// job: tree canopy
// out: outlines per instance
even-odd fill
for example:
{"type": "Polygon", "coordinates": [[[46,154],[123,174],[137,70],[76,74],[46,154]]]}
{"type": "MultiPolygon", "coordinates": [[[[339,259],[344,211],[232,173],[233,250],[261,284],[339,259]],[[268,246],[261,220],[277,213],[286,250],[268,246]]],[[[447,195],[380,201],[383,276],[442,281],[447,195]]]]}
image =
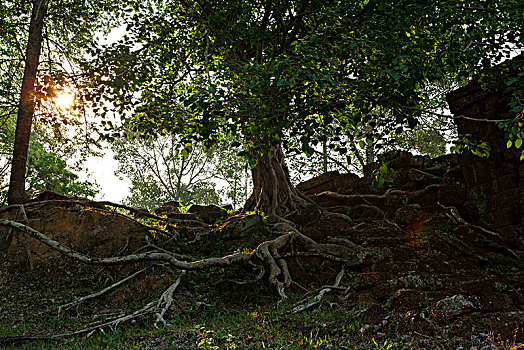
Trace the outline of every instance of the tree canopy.
{"type": "MultiPolygon", "coordinates": [[[[431,88],[433,84],[465,83],[474,74],[482,76],[485,70],[521,51],[522,12],[518,1],[508,0],[491,3],[480,1],[358,1],[214,1],[142,1],[130,3],[126,19],[127,33],[119,43],[103,48],[93,48],[90,78],[95,85],[94,98],[111,100],[118,111],[127,114],[126,122],[138,133],[151,136],[163,131],[184,136],[185,153],[190,152],[192,142],[201,142],[208,148],[226,134],[238,135],[242,141],[238,149],[255,169],[257,164],[266,163],[275,156],[290,137],[298,137],[301,151],[311,154],[315,145],[328,139],[333,146],[341,136],[353,131],[366,134],[361,125],[373,119],[385,132],[401,133],[405,128],[414,128],[430,102],[442,107],[443,93],[431,88]]],[[[254,191],[272,187],[271,182],[258,186],[255,178],[254,191]]]]}

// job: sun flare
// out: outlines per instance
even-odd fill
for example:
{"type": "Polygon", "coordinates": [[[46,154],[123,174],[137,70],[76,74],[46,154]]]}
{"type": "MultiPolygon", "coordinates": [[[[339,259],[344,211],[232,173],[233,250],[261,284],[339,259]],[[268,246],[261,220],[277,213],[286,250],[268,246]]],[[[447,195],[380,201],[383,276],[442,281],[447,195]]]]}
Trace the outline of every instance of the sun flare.
{"type": "Polygon", "coordinates": [[[62,91],[57,93],[57,95],[55,99],[55,104],[58,108],[62,110],[66,110],[72,107],[73,103],[74,103],[75,97],[74,93],[66,90],[67,91],[62,91]]]}

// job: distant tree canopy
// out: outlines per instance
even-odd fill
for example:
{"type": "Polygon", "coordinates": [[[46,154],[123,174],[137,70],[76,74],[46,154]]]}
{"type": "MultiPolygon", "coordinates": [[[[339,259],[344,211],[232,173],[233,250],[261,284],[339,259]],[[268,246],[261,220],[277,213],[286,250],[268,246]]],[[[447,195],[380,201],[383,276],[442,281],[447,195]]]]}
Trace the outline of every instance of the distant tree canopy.
{"type": "Polygon", "coordinates": [[[150,210],[160,207],[164,203],[170,201],[179,201],[184,207],[193,204],[218,204],[222,201],[221,192],[224,198],[236,208],[243,198],[245,202],[243,187],[245,183],[244,168],[245,160],[236,156],[233,152],[227,149],[231,142],[224,140],[205,152],[200,145],[196,144],[191,153],[183,155],[178,147],[179,139],[171,135],[158,135],[155,139],[147,140],[138,138],[124,131],[125,136],[113,139],[111,146],[114,153],[114,159],[118,161],[117,174],[128,177],[131,181],[130,195],[124,200],[125,204],[150,210]],[[216,184],[222,182],[221,186],[216,184]]]}
{"type": "MultiPolygon", "coordinates": [[[[337,1],[295,0],[283,2],[270,0],[248,1],[231,0],[159,1],[129,1],[127,33],[119,43],[101,48],[93,48],[89,76],[94,100],[110,100],[117,111],[125,114],[127,124],[136,132],[147,136],[167,132],[182,136],[184,152],[190,152],[193,142],[202,143],[204,148],[210,147],[225,135],[232,134],[242,140],[240,154],[246,156],[252,168],[253,194],[246,204],[247,209],[257,208],[278,215],[285,215],[307,205],[308,200],[291,186],[282,151],[290,137],[298,137],[300,151],[311,155],[316,145],[327,140],[334,148],[341,136],[359,132],[369,144],[375,141],[362,126],[373,120],[382,133],[401,133],[407,128],[415,128],[431,101],[442,100],[442,91],[432,90],[432,84],[445,85],[451,81],[461,82],[475,74],[488,78],[483,72],[493,65],[521,51],[523,16],[519,0],[505,0],[496,2],[447,0],[365,1],[337,1]]],[[[343,145],[338,145],[339,152],[347,151],[343,145]]]]}

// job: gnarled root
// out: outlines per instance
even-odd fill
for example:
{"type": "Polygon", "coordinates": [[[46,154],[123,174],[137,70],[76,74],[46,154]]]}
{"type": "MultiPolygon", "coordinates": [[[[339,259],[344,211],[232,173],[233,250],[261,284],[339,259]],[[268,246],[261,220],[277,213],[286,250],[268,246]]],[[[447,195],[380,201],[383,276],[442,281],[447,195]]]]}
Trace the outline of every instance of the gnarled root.
{"type": "MultiPolygon", "coordinates": [[[[29,226],[15,221],[0,219],[0,225],[18,230],[48,246],[60,253],[76,261],[84,264],[104,266],[130,264],[144,262],[161,264],[165,267],[184,272],[206,270],[217,267],[229,267],[235,265],[257,266],[261,272],[257,278],[257,281],[265,276],[278,293],[282,302],[286,297],[286,290],[294,283],[286,259],[305,256],[310,257],[315,257],[336,262],[346,266],[350,266],[362,263],[371,254],[365,249],[350,242],[333,241],[326,244],[320,244],[299,232],[295,227],[293,223],[275,216],[272,220],[274,231],[281,233],[278,237],[261,243],[251,252],[239,252],[220,257],[212,257],[194,261],[187,256],[175,253],[148,240],[147,246],[132,254],[109,257],[97,257],[83,254],[61,244],[29,226]]],[[[142,308],[127,315],[122,315],[95,325],[91,325],[80,331],[45,337],[13,337],[0,339],[0,342],[14,342],[26,340],[52,339],[90,333],[108,327],[114,327],[123,322],[146,315],[155,315],[155,327],[162,327],[166,325],[165,315],[175,300],[174,294],[181,282],[181,275],[171,286],[164,291],[159,300],[150,302],[142,308]]],[[[141,270],[99,292],[81,298],[68,304],[61,306],[60,310],[65,309],[104,294],[120,286],[145,270],[141,270]]],[[[313,305],[312,301],[307,303],[307,309],[313,305]]],[[[327,291],[320,292],[320,300],[327,291]]],[[[340,283],[341,277],[336,280],[340,283]]]]}

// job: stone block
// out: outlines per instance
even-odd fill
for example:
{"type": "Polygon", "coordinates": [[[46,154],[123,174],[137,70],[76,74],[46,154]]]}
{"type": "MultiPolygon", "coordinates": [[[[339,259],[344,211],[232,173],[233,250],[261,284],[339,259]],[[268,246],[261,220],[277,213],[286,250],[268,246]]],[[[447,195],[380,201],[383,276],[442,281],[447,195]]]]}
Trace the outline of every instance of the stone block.
{"type": "Polygon", "coordinates": [[[494,220],[493,225],[497,228],[508,226],[509,225],[507,224],[512,222],[511,213],[512,212],[510,208],[504,208],[496,210],[493,214],[494,220]]]}
{"type": "Polygon", "coordinates": [[[521,150],[514,147],[510,148],[506,148],[503,155],[504,155],[504,159],[507,161],[518,162],[521,154],[521,150]]]}
{"type": "Polygon", "coordinates": [[[424,208],[425,207],[436,205],[438,200],[438,194],[440,186],[434,184],[428,186],[422,190],[411,192],[408,197],[409,198],[408,203],[411,204],[418,204],[424,208]]]}
{"type": "Polygon", "coordinates": [[[459,206],[463,204],[467,197],[467,189],[466,184],[463,177],[462,172],[458,166],[454,168],[449,170],[444,176],[439,189],[438,195],[438,199],[442,204],[447,205],[459,206]]]}
{"type": "Polygon", "coordinates": [[[496,210],[507,208],[514,207],[516,203],[518,200],[518,190],[514,189],[510,189],[505,191],[496,193],[492,198],[493,205],[496,210]]]}
{"type": "Polygon", "coordinates": [[[478,184],[476,176],[476,173],[473,165],[466,165],[461,167],[462,172],[463,176],[464,179],[468,188],[471,188],[478,184]]]}
{"type": "Polygon", "coordinates": [[[358,221],[365,221],[380,220],[384,218],[385,216],[384,212],[380,209],[376,207],[365,204],[361,204],[348,210],[347,215],[351,218],[358,221]]]}
{"type": "Polygon", "coordinates": [[[524,177],[524,162],[521,162],[520,166],[519,167],[519,176],[522,180],[524,177]]]}
{"type": "Polygon", "coordinates": [[[477,186],[470,188],[467,194],[467,198],[466,200],[469,210],[473,210],[473,212],[479,215],[483,215],[492,211],[493,210],[491,201],[488,201],[489,196],[487,196],[485,191],[484,186],[477,185],[477,186]]]}
{"type": "Polygon", "coordinates": [[[297,188],[301,191],[309,195],[312,195],[327,191],[335,192],[345,194],[351,194],[357,192],[362,189],[362,179],[357,175],[351,173],[345,174],[341,174],[337,171],[332,171],[320,175],[297,185],[297,188]]]}
{"type": "Polygon", "coordinates": [[[394,216],[395,222],[401,224],[405,225],[409,224],[414,216],[415,215],[419,213],[422,209],[420,205],[418,204],[409,204],[411,205],[406,205],[401,207],[396,210],[394,216]]]}
{"type": "Polygon", "coordinates": [[[480,160],[474,164],[474,168],[476,172],[477,177],[479,180],[479,182],[489,182],[491,179],[491,175],[490,170],[492,169],[492,165],[486,160],[480,160]]]}
{"type": "Polygon", "coordinates": [[[504,192],[510,190],[518,189],[519,185],[519,180],[516,173],[511,173],[503,176],[499,177],[494,181],[493,180],[494,186],[494,190],[499,193],[504,192]]]}

